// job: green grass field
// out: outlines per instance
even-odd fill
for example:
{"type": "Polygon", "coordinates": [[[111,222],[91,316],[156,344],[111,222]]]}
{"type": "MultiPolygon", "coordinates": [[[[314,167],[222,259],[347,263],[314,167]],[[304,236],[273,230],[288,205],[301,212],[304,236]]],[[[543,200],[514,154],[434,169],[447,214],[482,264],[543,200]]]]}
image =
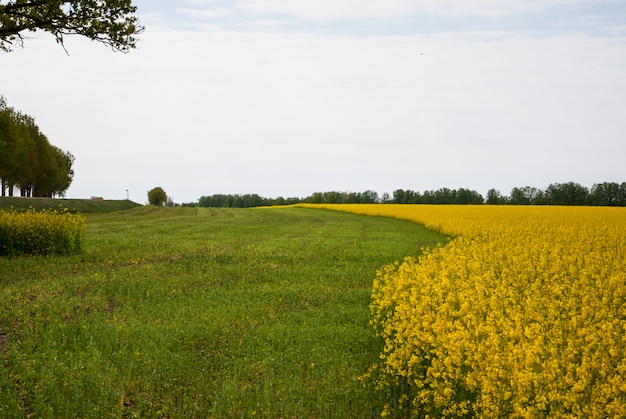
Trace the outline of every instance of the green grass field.
{"type": "Polygon", "coordinates": [[[129,200],[108,200],[74,199],[27,198],[19,197],[0,197],[0,210],[8,210],[12,208],[18,210],[27,210],[31,206],[37,210],[67,208],[70,212],[91,213],[97,213],[127,210],[139,207],[139,204],[129,200]]]}
{"type": "Polygon", "coordinates": [[[0,417],[12,418],[33,417],[263,417],[303,418],[379,416],[388,395],[378,393],[371,382],[358,379],[378,358],[381,347],[368,325],[371,286],[377,268],[447,239],[442,236],[410,222],[327,211],[291,208],[233,209],[144,207],[116,213],[88,214],[83,254],[73,256],[0,258],[0,417]]]}

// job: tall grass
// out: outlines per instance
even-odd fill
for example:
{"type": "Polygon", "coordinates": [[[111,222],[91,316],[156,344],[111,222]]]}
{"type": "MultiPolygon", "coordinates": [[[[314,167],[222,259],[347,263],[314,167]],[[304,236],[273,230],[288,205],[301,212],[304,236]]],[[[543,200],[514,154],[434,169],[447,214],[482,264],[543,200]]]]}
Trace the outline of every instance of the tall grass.
{"type": "Polygon", "coordinates": [[[36,257],[0,259],[0,417],[333,417],[378,417],[386,401],[378,394],[372,382],[358,380],[377,359],[382,347],[368,328],[372,280],[378,267],[408,255],[417,255],[421,246],[432,246],[446,238],[410,222],[305,209],[238,209],[143,208],[123,213],[88,215],[83,254],[61,257],[36,257]]]}

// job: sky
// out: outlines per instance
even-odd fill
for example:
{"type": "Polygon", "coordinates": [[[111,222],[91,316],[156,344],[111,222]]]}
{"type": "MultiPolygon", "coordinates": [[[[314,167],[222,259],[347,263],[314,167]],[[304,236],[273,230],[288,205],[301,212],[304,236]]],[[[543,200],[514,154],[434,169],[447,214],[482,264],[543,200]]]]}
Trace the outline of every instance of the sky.
{"type": "Polygon", "coordinates": [[[65,50],[47,33],[30,34],[24,48],[0,54],[0,92],[11,106],[32,116],[51,143],[75,155],[75,178],[65,197],[127,199],[145,204],[148,190],[160,185],[176,203],[196,202],[202,195],[255,193],[265,197],[306,197],[315,192],[338,191],[392,193],[397,189],[426,190],[467,188],[485,195],[492,187],[507,196],[514,187],[532,186],[542,189],[553,183],[575,182],[590,188],[595,182],[626,182],[626,0],[139,0],[137,14],[145,28],[137,49],[125,54],[76,36],[66,38],[65,50]]]}

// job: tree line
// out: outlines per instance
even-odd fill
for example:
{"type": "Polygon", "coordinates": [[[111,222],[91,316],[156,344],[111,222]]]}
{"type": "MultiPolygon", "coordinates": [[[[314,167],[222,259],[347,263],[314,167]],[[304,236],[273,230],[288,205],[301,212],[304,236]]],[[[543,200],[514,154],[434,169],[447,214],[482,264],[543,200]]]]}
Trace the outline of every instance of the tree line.
{"type": "Polygon", "coordinates": [[[0,95],[0,188],[2,196],[15,196],[15,189],[19,191],[19,196],[32,197],[47,197],[62,196],[69,187],[72,181],[74,173],[72,167],[75,159],[72,154],[50,144],[46,136],[42,133],[32,117],[8,106],[4,97],[0,95]]]}
{"type": "MultiPolygon", "coordinates": [[[[188,206],[245,208],[263,206],[290,205],[300,203],[378,203],[382,202],[377,193],[373,191],[369,190],[364,192],[317,192],[306,198],[292,197],[286,198],[282,197],[274,198],[270,198],[262,197],[257,194],[216,194],[209,196],[203,196],[199,199],[197,204],[182,204],[188,206]]],[[[388,194],[384,194],[384,199],[388,198],[388,194]]]]}
{"type": "Polygon", "coordinates": [[[461,188],[457,190],[443,188],[435,191],[426,191],[422,194],[414,191],[398,189],[391,195],[387,193],[380,195],[375,191],[369,190],[362,192],[333,191],[323,192],[316,192],[305,198],[294,197],[286,198],[281,197],[275,198],[267,198],[254,194],[239,195],[235,194],[217,194],[209,196],[202,196],[196,204],[185,204],[185,205],[205,207],[225,207],[244,208],[261,206],[288,205],[300,203],[327,204],[365,204],[388,203],[411,204],[479,204],[485,202],[478,192],[461,188]]]}
{"type": "Polygon", "coordinates": [[[619,183],[613,182],[606,182],[594,184],[590,189],[577,183],[571,182],[565,183],[555,183],[551,184],[544,190],[529,186],[513,188],[509,196],[505,197],[500,196],[498,191],[491,189],[487,195],[486,203],[491,204],[534,205],[557,205],[580,206],[626,206],[626,182],[619,183]]]}
{"type": "Polygon", "coordinates": [[[620,184],[612,182],[594,184],[590,189],[577,183],[552,183],[544,190],[529,186],[513,188],[509,196],[502,195],[500,191],[491,188],[485,197],[473,190],[463,188],[457,189],[443,188],[421,192],[412,190],[398,189],[391,194],[387,193],[380,195],[376,191],[368,190],[361,192],[340,192],[336,191],[322,192],[316,192],[305,198],[289,197],[268,198],[262,197],[257,194],[217,194],[209,196],[202,196],[197,203],[182,204],[188,206],[245,208],[262,206],[287,205],[302,203],[331,204],[364,204],[381,203],[404,204],[479,204],[502,205],[546,205],[611,206],[626,206],[626,182],[620,184]]]}

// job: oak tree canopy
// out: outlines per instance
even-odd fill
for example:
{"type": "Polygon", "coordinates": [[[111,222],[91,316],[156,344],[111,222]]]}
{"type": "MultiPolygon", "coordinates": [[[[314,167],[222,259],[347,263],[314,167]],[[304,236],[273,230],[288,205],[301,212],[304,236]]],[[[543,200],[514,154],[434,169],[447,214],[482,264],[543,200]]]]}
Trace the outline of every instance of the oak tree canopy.
{"type": "Polygon", "coordinates": [[[0,50],[11,51],[15,45],[23,47],[26,32],[33,32],[39,30],[48,32],[55,36],[57,42],[64,46],[64,36],[77,34],[109,46],[114,50],[125,52],[136,47],[138,34],[142,32],[144,28],[138,24],[138,19],[134,14],[137,8],[133,5],[131,0],[70,0],[0,0],[0,50]]]}

